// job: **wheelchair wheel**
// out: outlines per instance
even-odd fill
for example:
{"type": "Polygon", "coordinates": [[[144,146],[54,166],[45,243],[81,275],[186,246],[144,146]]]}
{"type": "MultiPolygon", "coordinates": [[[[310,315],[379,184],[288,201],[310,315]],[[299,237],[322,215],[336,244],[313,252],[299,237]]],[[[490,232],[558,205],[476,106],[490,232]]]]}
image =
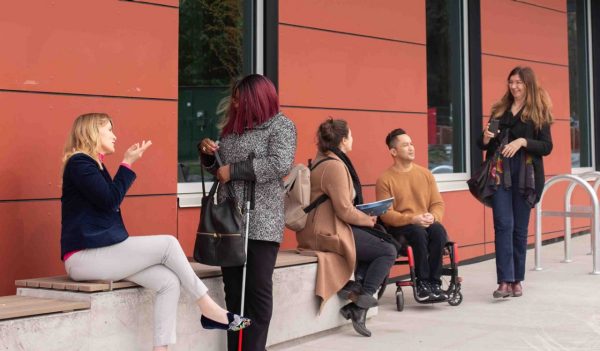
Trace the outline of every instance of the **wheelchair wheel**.
{"type": "Polygon", "coordinates": [[[404,296],[403,291],[401,287],[398,287],[397,291],[396,292],[396,303],[397,311],[403,311],[404,307],[404,296]]]}
{"type": "Polygon", "coordinates": [[[463,299],[463,296],[461,292],[459,291],[458,291],[449,298],[447,302],[448,302],[448,304],[452,306],[456,306],[460,305],[463,299]]]}

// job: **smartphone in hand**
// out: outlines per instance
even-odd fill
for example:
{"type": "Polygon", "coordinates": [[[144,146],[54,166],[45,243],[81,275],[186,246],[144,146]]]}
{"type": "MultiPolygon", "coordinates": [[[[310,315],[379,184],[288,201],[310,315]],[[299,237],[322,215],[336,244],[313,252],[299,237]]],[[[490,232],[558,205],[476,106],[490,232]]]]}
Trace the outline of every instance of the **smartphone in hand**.
{"type": "Polygon", "coordinates": [[[495,118],[492,118],[490,121],[488,128],[488,130],[496,135],[498,134],[499,130],[499,119],[495,118]]]}

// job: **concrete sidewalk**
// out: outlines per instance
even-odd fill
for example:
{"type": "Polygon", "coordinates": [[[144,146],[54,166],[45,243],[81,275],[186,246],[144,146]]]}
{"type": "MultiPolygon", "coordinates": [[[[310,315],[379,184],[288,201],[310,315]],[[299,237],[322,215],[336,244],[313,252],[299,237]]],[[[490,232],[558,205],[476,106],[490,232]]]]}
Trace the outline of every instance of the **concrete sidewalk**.
{"type": "Polygon", "coordinates": [[[600,350],[600,275],[592,275],[592,256],[588,254],[590,250],[590,235],[585,235],[573,239],[573,263],[560,263],[563,257],[563,242],[542,246],[542,261],[543,271],[532,271],[534,256],[533,250],[528,250],[526,280],[523,284],[525,294],[520,298],[492,299],[492,292],[496,288],[495,259],[460,267],[459,272],[464,279],[462,289],[464,299],[461,305],[453,307],[445,303],[430,305],[422,305],[415,302],[410,290],[405,289],[406,304],[403,312],[397,312],[395,305],[395,286],[390,285],[380,301],[379,315],[367,321],[367,326],[372,332],[372,337],[368,338],[358,335],[350,325],[322,334],[270,347],[269,351],[356,350],[478,350],[600,350]]]}

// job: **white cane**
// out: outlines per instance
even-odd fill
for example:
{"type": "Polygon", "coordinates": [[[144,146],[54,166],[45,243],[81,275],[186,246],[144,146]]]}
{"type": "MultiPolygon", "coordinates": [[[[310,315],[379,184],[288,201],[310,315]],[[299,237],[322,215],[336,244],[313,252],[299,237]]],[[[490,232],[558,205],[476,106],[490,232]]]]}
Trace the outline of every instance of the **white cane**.
{"type": "MultiPolygon", "coordinates": [[[[244,246],[244,250],[246,254],[246,258],[244,262],[243,271],[242,282],[241,299],[241,303],[240,316],[244,315],[245,294],[246,280],[247,261],[248,251],[248,244],[249,226],[250,212],[249,214],[250,208],[250,201],[247,201],[246,204],[245,215],[246,213],[245,224],[245,231],[244,246]]],[[[239,331],[238,347],[238,351],[242,351],[243,330],[239,331]]]]}

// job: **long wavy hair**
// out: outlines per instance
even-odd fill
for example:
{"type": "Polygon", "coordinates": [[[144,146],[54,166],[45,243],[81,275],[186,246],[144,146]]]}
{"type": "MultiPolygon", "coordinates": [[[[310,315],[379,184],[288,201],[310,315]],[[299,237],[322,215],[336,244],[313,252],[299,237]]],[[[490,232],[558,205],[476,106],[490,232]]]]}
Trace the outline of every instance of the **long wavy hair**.
{"type": "Polygon", "coordinates": [[[99,128],[103,126],[107,123],[113,123],[109,115],[105,113],[89,113],[78,116],[75,120],[64,147],[63,156],[63,171],[66,164],[71,157],[76,154],[81,153],[88,155],[98,162],[99,167],[102,167],[97,151],[100,144],[99,135],[99,128]]]}
{"type": "MultiPolygon", "coordinates": [[[[536,129],[541,129],[544,125],[553,123],[553,116],[551,111],[552,107],[552,102],[547,92],[539,85],[533,70],[529,67],[524,67],[518,66],[511,70],[507,78],[507,83],[513,75],[518,75],[525,85],[525,99],[521,119],[523,122],[532,121],[536,129]]],[[[514,98],[507,84],[507,89],[503,97],[491,107],[491,116],[494,118],[499,118],[513,105],[514,98]]]]}
{"type": "Polygon", "coordinates": [[[221,111],[226,111],[224,120],[221,124],[222,128],[221,136],[225,136],[229,134],[243,134],[246,129],[251,129],[267,121],[276,115],[279,111],[279,99],[274,84],[266,77],[256,74],[252,74],[243,78],[233,85],[230,98],[223,101],[217,109],[221,111]]]}

